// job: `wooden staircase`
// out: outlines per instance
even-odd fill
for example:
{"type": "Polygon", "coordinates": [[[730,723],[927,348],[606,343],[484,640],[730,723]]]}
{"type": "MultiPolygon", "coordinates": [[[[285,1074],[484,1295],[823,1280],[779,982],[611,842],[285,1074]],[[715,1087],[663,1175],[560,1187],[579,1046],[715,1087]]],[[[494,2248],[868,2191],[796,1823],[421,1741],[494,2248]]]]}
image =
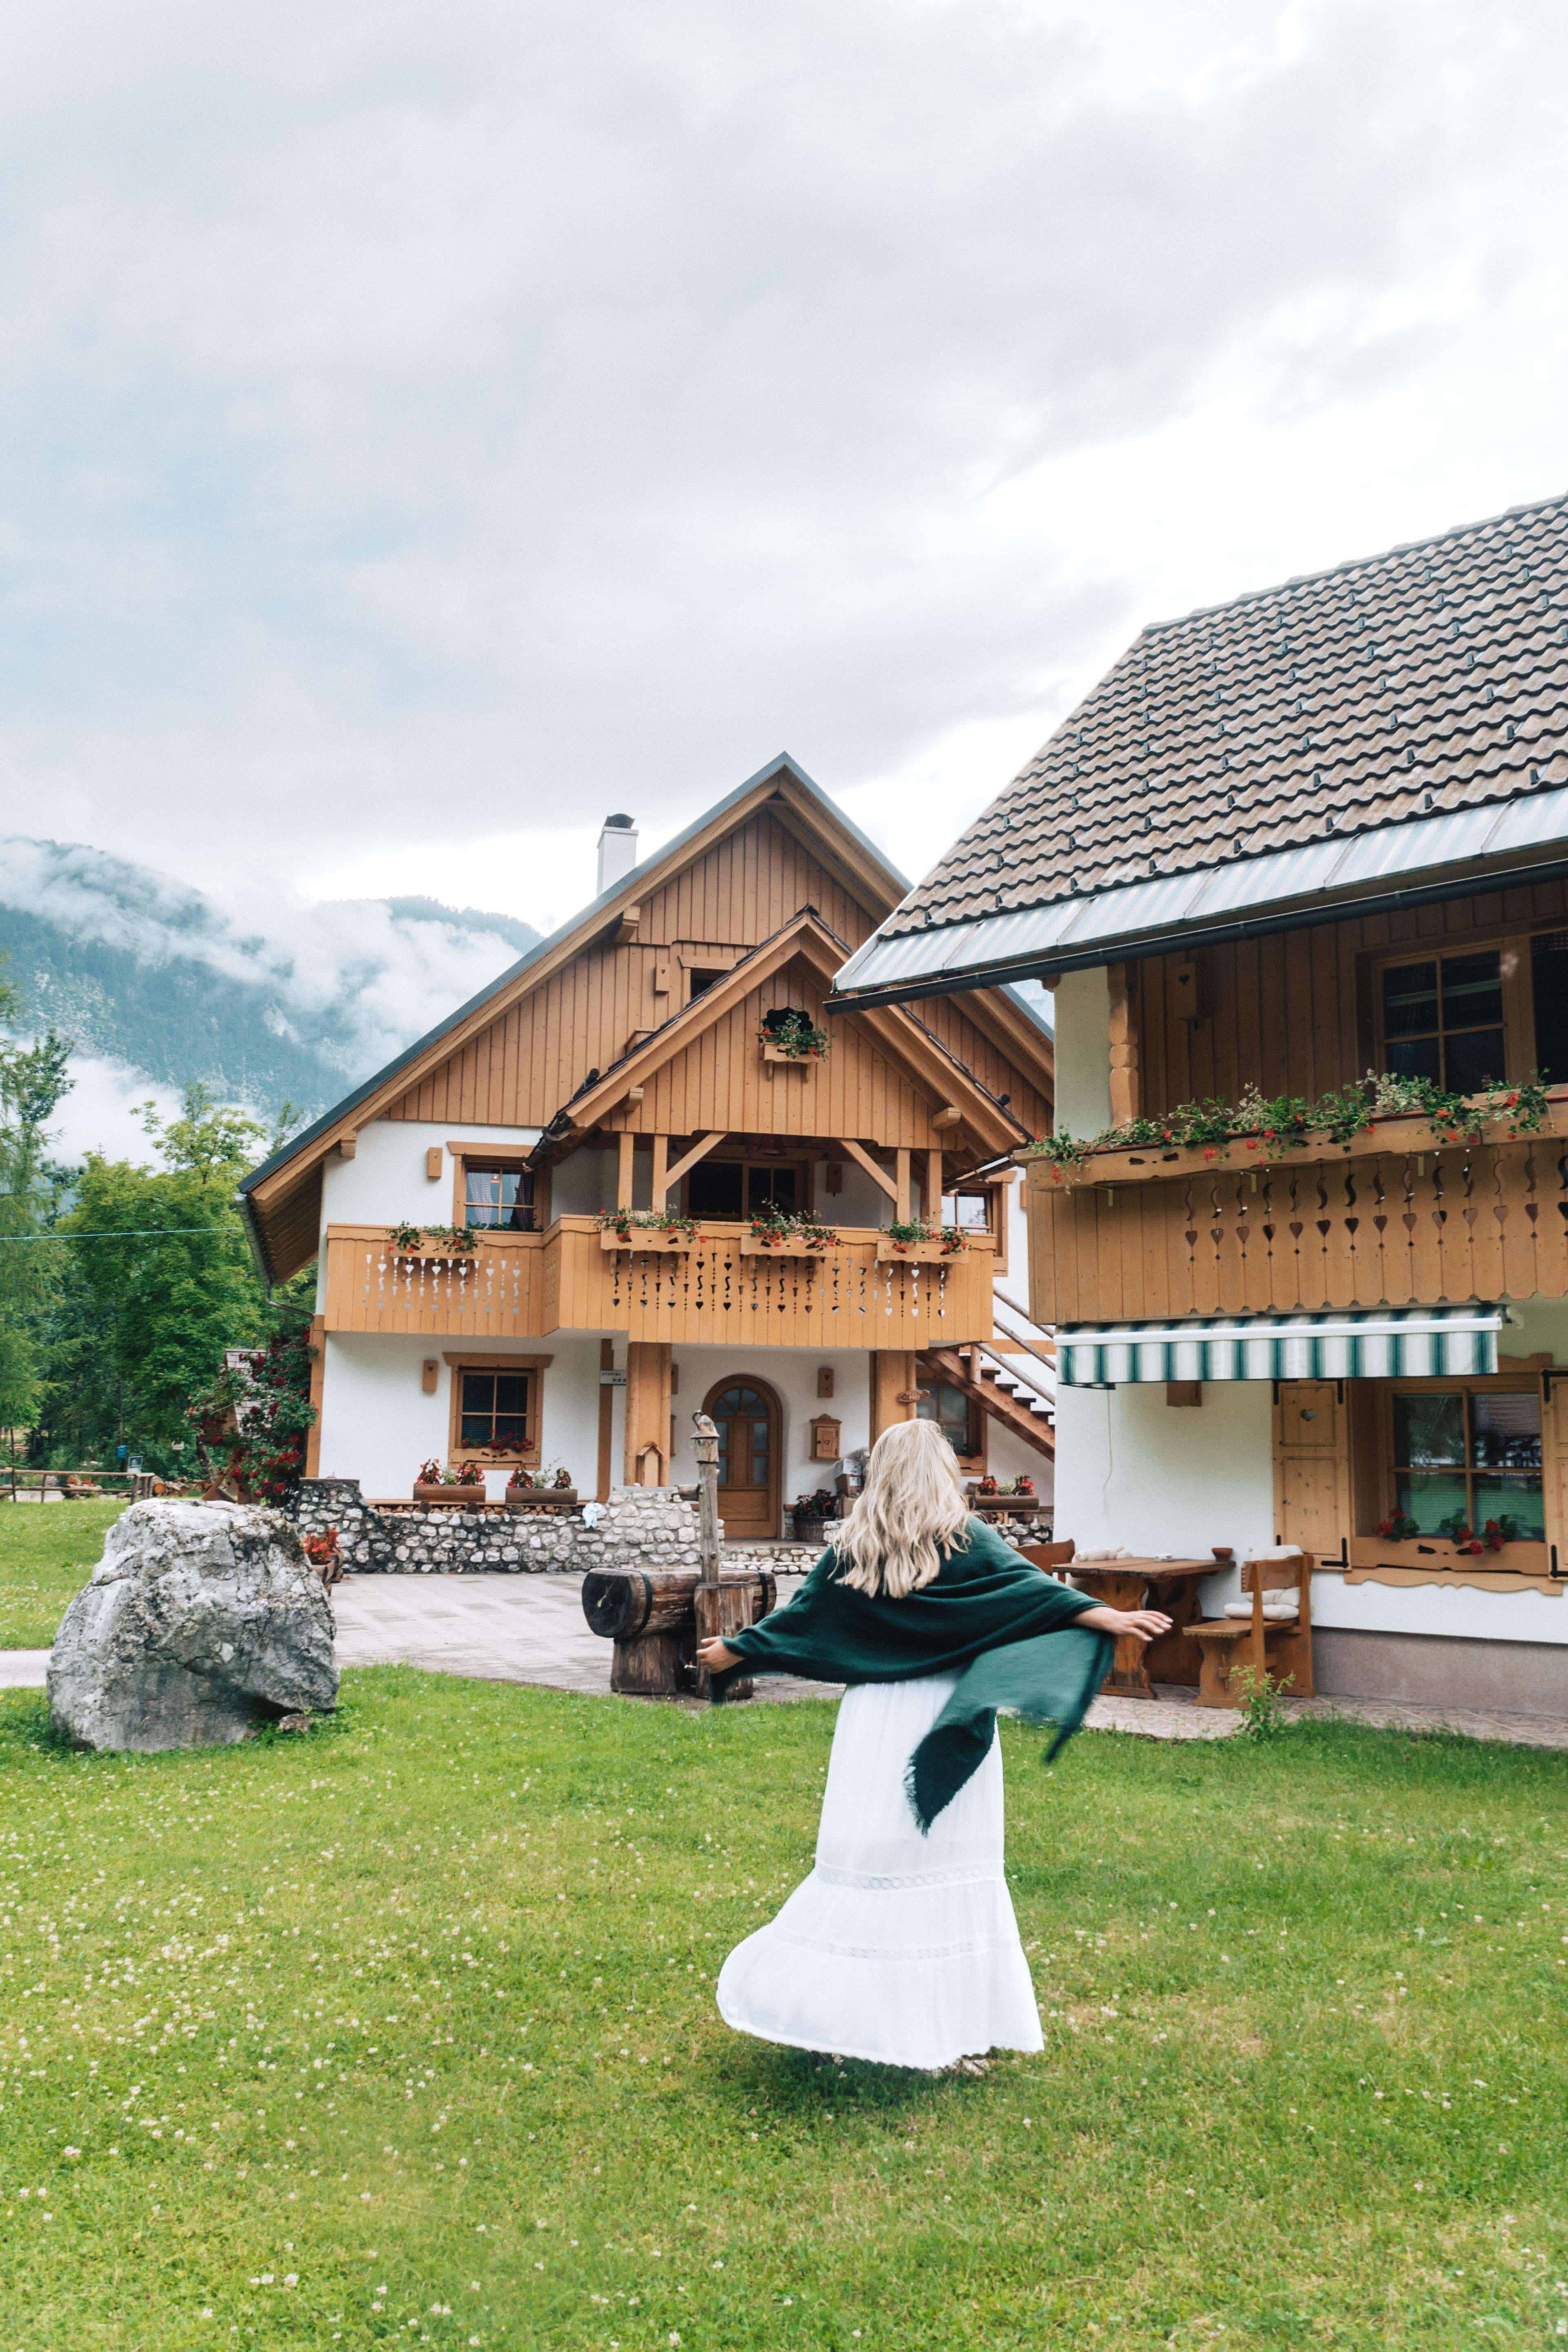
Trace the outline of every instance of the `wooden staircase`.
{"type": "Polygon", "coordinates": [[[1033,1449],[1054,1462],[1054,1413],[1043,1388],[1016,1369],[1015,1360],[978,1343],[971,1347],[932,1349],[922,1352],[919,1361],[934,1377],[957,1388],[979,1403],[986,1413],[1033,1449]]]}

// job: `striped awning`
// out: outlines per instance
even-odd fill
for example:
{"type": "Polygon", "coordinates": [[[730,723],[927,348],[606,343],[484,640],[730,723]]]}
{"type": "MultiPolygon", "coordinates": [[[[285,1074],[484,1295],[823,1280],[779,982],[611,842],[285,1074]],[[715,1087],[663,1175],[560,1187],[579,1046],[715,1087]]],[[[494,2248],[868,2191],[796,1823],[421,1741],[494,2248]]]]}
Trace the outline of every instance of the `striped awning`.
{"type": "Polygon", "coordinates": [[[1058,1328],[1058,1384],[1082,1387],[1130,1383],[1407,1377],[1496,1373],[1498,1361],[1497,1336],[1506,1318],[1500,1307],[1474,1303],[1458,1307],[1392,1309],[1194,1320],[1167,1324],[1088,1325],[1058,1328]]]}

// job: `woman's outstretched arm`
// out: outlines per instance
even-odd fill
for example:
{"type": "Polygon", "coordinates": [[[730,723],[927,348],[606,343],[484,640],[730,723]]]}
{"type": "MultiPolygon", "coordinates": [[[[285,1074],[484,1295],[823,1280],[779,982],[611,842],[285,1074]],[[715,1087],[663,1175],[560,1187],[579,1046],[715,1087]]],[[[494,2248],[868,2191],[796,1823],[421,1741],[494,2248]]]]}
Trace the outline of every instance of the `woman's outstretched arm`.
{"type": "Polygon", "coordinates": [[[1173,1620],[1158,1610],[1122,1612],[1100,1604],[1080,1613],[1074,1622],[1078,1625],[1100,1631],[1118,1638],[1130,1637],[1146,1643],[1171,1631],[1173,1620]]]}

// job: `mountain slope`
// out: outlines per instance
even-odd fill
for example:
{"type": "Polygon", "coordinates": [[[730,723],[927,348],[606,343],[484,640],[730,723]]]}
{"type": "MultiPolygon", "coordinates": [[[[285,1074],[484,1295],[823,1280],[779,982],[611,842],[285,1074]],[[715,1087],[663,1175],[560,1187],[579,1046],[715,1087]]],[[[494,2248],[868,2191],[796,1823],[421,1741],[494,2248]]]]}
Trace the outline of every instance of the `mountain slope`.
{"type": "Polygon", "coordinates": [[[27,1026],[54,1024],[90,1053],[175,1089],[200,1079],[222,1097],[275,1114],[286,1100],[314,1116],[518,958],[540,935],[521,919],[411,898],[245,909],[246,919],[169,877],[82,845],[15,838],[0,841],[0,941],[7,976],[25,996],[27,1026]]]}

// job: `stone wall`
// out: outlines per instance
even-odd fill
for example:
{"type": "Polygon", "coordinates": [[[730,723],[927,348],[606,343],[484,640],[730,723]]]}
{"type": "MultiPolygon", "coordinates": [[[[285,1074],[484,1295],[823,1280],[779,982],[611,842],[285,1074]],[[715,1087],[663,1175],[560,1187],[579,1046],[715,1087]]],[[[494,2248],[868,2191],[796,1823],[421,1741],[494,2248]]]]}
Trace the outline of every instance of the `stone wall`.
{"type": "MultiPolygon", "coordinates": [[[[321,1478],[301,1482],[293,1511],[300,1534],[314,1534],[336,1527],[345,1567],[351,1573],[426,1573],[576,1571],[628,1565],[699,1566],[696,1505],[676,1488],[614,1488],[606,1505],[586,1507],[597,1522],[590,1526],[584,1512],[522,1514],[440,1506],[387,1512],[364,1503],[357,1479],[321,1478]]],[[[726,1547],[722,1559],[731,1569],[770,1567],[776,1573],[801,1574],[819,1555],[820,1546],[778,1541],[726,1547]]],[[[1049,1511],[1037,1519],[1000,1521],[998,1530],[1013,1544],[1050,1540],[1049,1511]]]]}
{"type": "MultiPolygon", "coordinates": [[[[379,1511],[363,1501],[357,1480],[323,1478],[300,1482],[294,1514],[301,1535],[336,1528],[345,1565],[351,1572],[425,1573],[579,1571],[622,1565],[699,1566],[696,1506],[675,1488],[615,1488],[605,1505],[586,1507],[597,1523],[589,1525],[584,1511],[517,1515],[441,1506],[397,1512],[379,1511]]],[[[813,1548],[779,1543],[745,1546],[724,1552],[727,1566],[768,1566],[798,1573],[816,1557],[813,1548]]]]}

